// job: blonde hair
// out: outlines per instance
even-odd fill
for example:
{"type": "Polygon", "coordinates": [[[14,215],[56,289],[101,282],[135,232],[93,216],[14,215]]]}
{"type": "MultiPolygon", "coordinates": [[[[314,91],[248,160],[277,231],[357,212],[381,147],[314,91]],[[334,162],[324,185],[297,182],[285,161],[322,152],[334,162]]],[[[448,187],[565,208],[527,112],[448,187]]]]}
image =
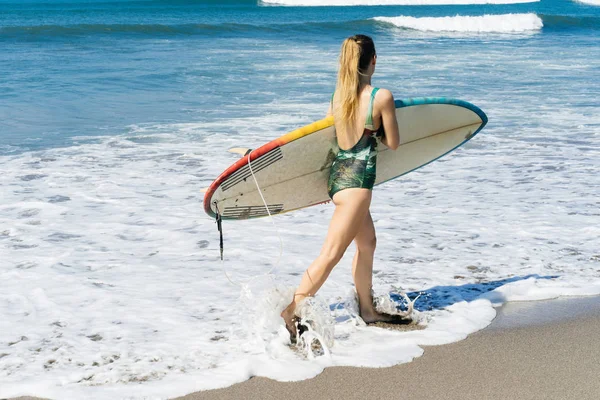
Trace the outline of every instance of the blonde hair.
{"type": "Polygon", "coordinates": [[[336,88],[336,92],[338,96],[338,106],[333,108],[333,113],[335,120],[341,122],[340,126],[344,127],[342,134],[346,134],[348,128],[352,129],[355,125],[359,101],[360,75],[364,75],[372,59],[375,55],[375,49],[373,41],[370,37],[363,35],[355,35],[344,40],[342,44],[339,62],[340,63],[336,88]]]}

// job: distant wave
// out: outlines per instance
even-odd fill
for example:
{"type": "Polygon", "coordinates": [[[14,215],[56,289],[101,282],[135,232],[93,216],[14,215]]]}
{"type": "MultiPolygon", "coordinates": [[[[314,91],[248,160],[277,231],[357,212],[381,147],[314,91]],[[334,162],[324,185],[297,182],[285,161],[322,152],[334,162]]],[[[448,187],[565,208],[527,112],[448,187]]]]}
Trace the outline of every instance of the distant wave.
{"type": "Polygon", "coordinates": [[[233,23],[217,24],[89,24],[63,25],[15,26],[0,27],[0,41],[4,39],[47,40],[60,40],[65,37],[74,38],[81,38],[104,35],[118,38],[132,36],[148,38],[164,38],[186,36],[206,36],[211,37],[232,36],[298,34],[330,34],[333,30],[344,34],[350,30],[370,29],[374,25],[384,24],[392,27],[422,31],[442,32],[522,32],[543,30],[566,30],[587,29],[600,30],[600,17],[577,17],[554,15],[533,14],[515,14],[472,16],[430,17],[417,18],[408,16],[388,17],[376,17],[372,19],[339,21],[284,23],[268,21],[263,24],[237,24],[233,23]]]}
{"type": "MultiPolygon", "coordinates": [[[[454,5],[477,4],[506,4],[529,3],[538,2],[541,0],[260,0],[261,3],[271,5],[300,6],[347,6],[392,5],[454,5]]],[[[597,1],[595,0],[585,0],[588,1],[597,1]]]]}
{"type": "Polygon", "coordinates": [[[543,20],[535,14],[530,13],[528,14],[515,14],[472,16],[434,17],[428,17],[418,18],[406,16],[390,17],[375,17],[374,20],[391,24],[397,27],[401,28],[432,32],[487,32],[502,33],[523,32],[539,30],[543,27],[543,20]]]}
{"type": "Polygon", "coordinates": [[[600,6],[600,0],[574,0],[577,2],[586,4],[591,5],[593,5],[600,6]]]}

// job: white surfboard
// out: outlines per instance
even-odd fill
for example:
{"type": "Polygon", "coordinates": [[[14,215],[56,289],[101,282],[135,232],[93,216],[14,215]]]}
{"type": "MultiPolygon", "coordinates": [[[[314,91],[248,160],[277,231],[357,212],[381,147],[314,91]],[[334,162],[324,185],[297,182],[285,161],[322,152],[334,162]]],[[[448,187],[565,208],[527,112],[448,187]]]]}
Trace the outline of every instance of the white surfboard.
{"type": "MultiPolygon", "coordinates": [[[[289,133],[249,152],[239,150],[243,157],[224,171],[207,189],[204,199],[204,210],[213,218],[218,212],[223,219],[244,219],[266,216],[268,213],[254,180],[258,183],[271,214],[278,214],[322,203],[330,200],[327,193],[329,171],[337,150],[333,118],[329,117],[289,133]],[[254,175],[253,179],[250,166],[254,175]]],[[[487,117],[479,108],[465,101],[443,98],[418,98],[396,101],[396,112],[400,136],[400,145],[394,152],[379,142],[378,147],[376,185],[403,175],[423,166],[454,150],[476,135],[487,124],[487,117]]]]}

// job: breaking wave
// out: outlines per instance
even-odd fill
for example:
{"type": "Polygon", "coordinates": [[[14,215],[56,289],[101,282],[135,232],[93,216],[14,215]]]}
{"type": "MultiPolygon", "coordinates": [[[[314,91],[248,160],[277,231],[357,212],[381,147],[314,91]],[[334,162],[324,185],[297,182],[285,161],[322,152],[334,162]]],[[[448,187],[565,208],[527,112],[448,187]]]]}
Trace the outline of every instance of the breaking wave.
{"type": "Polygon", "coordinates": [[[529,13],[514,14],[471,16],[423,17],[400,16],[394,17],[378,17],[362,20],[285,23],[272,22],[258,25],[254,24],[225,23],[217,24],[86,24],[64,25],[14,26],[0,27],[0,39],[52,40],[67,37],[82,37],[97,36],[126,37],[133,36],[140,37],[207,36],[267,34],[282,34],[320,32],[336,30],[344,31],[369,28],[371,24],[385,24],[398,28],[434,32],[492,32],[507,33],[530,32],[545,29],[569,30],[576,29],[600,29],[600,18],[591,16],[587,17],[578,17],[529,13]]]}
{"type": "Polygon", "coordinates": [[[542,20],[538,15],[531,13],[526,14],[515,14],[472,16],[434,17],[425,17],[419,18],[407,16],[389,17],[375,17],[374,20],[385,23],[391,24],[399,28],[410,29],[429,32],[479,32],[502,33],[516,33],[541,30],[544,25],[542,20]]]}

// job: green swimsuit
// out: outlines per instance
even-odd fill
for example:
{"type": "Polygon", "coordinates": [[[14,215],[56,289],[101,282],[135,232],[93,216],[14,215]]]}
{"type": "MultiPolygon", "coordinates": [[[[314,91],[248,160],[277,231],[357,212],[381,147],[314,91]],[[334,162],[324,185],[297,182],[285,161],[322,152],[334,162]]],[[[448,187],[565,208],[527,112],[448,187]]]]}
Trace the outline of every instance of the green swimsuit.
{"type": "Polygon", "coordinates": [[[351,149],[347,150],[340,149],[333,162],[331,168],[328,183],[328,193],[330,198],[333,198],[334,194],[341,190],[349,188],[361,188],[372,189],[375,182],[376,172],[377,141],[375,136],[376,132],[373,125],[373,103],[375,95],[380,88],[374,88],[371,94],[368,112],[362,137],[359,140],[351,149]]]}

